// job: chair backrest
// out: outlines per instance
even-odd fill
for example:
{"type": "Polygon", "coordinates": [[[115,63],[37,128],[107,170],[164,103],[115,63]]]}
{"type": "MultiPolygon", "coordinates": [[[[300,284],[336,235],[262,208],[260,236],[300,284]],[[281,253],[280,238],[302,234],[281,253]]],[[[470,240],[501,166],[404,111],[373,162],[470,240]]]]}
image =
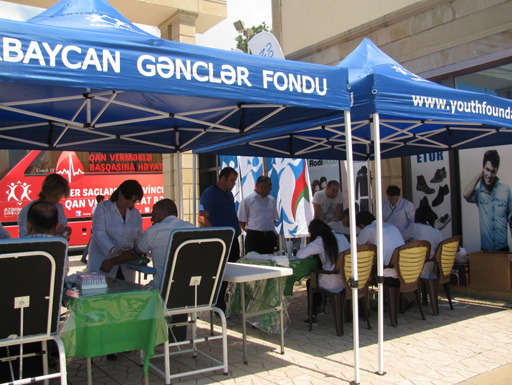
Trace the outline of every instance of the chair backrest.
{"type": "Polygon", "coordinates": [[[2,287],[2,292],[0,296],[0,308],[2,312],[0,319],[0,341],[11,335],[33,336],[42,334],[49,336],[58,332],[63,289],[64,277],[66,272],[68,243],[64,238],[56,237],[40,238],[10,239],[0,241],[0,280],[2,287]],[[19,328],[23,323],[23,331],[19,328]]]}
{"type": "Polygon", "coordinates": [[[444,240],[439,244],[434,258],[437,264],[439,271],[439,279],[442,280],[447,278],[448,280],[454,264],[455,258],[461,239],[461,235],[457,235],[452,237],[451,237],[444,240]]]}
{"type": "Polygon", "coordinates": [[[194,228],[175,230],[171,232],[168,249],[169,258],[166,263],[162,283],[160,289],[166,308],[174,310],[196,308],[201,311],[211,308],[216,302],[234,235],[234,230],[230,227],[213,227],[211,228],[194,228]]]}
{"type": "MultiPolygon", "coordinates": [[[[363,290],[369,284],[371,273],[376,257],[376,246],[372,244],[357,245],[357,263],[358,283],[359,295],[361,296],[365,294],[363,290]]],[[[341,253],[339,259],[341,259],[341,265],[342,267],[340,272],[347,292],[347,297],[351,298],[350,282],[352,275],[352,264],[351,249],[349,248],[341,253]]]]}
{"type": "Polygon", "coordinates": [[[399,289],[403,292],[415,290],[418,288],[419,279],[422,272],[425,261],[429,256],[431,247],[429,241],[415,241],[403,245],[395,249],[393,256],[394,265],[397,270],[401,284],[399,289]]]}

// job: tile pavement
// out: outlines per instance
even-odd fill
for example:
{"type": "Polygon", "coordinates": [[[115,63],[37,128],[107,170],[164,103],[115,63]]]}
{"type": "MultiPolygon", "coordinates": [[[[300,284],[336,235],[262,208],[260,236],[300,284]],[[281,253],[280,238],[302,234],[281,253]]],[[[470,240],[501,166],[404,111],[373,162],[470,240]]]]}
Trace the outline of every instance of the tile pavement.
{"type": "MultiPolygon", "coordinates": [[[[364,321],[360,321],[360,384],[436,385],[453,384],[498,384],[512,383],[512,311],[511,306],[496,306],[459,301],[455,305],[455,310],[451,311],[445,301],[441,301],[439,317],[431,315],[429,307],[423,307],[427,320],[421,320],[418,309],[413,307],[404,314],[399,314],[398,327],[394,328],[389,325],[389,315],[385,312],[384,325],[384,367],[386,374],[382,376],[375,374],[378,368],[377,321],[376,310],[371,313],[372,330],[368,330],[364,321]]],[[[354,378],[353,332],[351,323],[345,323],[345,336],[336,337],[331,304],[326,306],[326,316],[319,316],[319,324],[310,332],[302,321],[306,316],[307,300],[305,287],[297,283],[293,296],[286,298],[289,302],[288,311],[290,319],[285,338],[285,355],[279,354],[279,338],[248,326],[248,365],[244,365],[242,355],[241,323],[237,316],[228,319],[229,375],[223,375],[220,371],[176,379],[172,383],[187,384],[222,384],[233,385],[272,384],[349,384],[354,378]]],[[[102,385],[119,384],[144,384],[144,378],[136,351],[119,354],[116,361],[107,361],[104,356],[93,359],[93,383],[102,385]]],[[[68,383],[72,385],[86,384],[86,364],[83,358],[72,358],[68,364],[68,383]]],[[[202,359],[192,359],[188,354],[171,360],[171,372],[176,373],[187,367],[200,366],[202,359]]],[[[210,342],[207,350],[220,356],[220,341],[210,342]]],[[[150,371],[149,384],[164,384],[163,380],[150,371]]],[[[207,330],[207,323],[201,322],[202,329],[207,330]]]]}

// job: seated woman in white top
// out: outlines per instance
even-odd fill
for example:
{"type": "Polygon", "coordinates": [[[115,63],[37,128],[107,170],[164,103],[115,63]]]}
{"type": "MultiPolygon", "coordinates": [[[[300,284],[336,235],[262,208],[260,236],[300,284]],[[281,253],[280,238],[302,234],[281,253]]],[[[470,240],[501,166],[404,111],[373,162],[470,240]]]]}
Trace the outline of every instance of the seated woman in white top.
{"type": "Polygon", "coordinates": [[[435,221],[435,214],[429,206],[421,206],[416,209],[414,221],[403,233],[404,239],[407,241],[417,241],[424,240],[430,242],[431,246],[431,252],[428,260],[425,264],[421,276],[423,278],[434,278],[435,276],[434,271],[433,273],[434,263],[433,259],[439,244],[443,239],[440,231],[434,227],[435,221]]]}
{"type": "MultiPolygon", "coordinates": [[[[344,251],[351,246],[344,235],[335,233],[328,225],[319,219],[313,219],[309,225],[309,231],[312,241],[305,247],[297,252],[297,258],[301,259],[313,256],[318,255],[322,264],[322,268],[325,270],[333,271],[340,252],[344,251]]],[[[334,274],[330,275],[319,275],[319,286],[324,289],[334,293],[340,292],[344,289],[344,285],[340,275],[334,274]]],[[[313,296],[313,317],[312,321],[315,325],[317,322],[316,316],[321,303],[321,294],[313,296]]],[[[307,280],[308,296],[309,301],[309,288],[310,280],[307,280]]],[[[305,322],[309,324],[309,318],[305,322]]]]}

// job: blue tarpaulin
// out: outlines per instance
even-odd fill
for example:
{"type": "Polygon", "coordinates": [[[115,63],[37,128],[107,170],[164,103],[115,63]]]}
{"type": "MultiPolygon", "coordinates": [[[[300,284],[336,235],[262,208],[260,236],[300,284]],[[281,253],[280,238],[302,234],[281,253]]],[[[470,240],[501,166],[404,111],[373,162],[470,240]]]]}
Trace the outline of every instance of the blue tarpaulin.
{"type": "Polygon", "coordinates": [[[134,152],[157,152],[166,153],[190,150],[202,145],[223,142],[228,139],[287,125],[304,128],[340,116],[350,108],[347,70],[342,68],[267,58],[169,41],[148,34],[131,23],[104,0],[63,0],[27,22],[0,20],[0,147],[6,149],[26,149],[134,152]]]}
{"type": "MultiPolygon", "coordinates": [[[[512,100],[484,94],[449,88],[424,79],[406,69],[383,52],[367,38],[336,67],[349,70],[349,83],[353,103],[351,108],[354,160],[374,159],[374,152],[371,126],[374,121],[374,114],[378,114],[380,119],[379,129],[382,158],[391,158],[435,151],[442,151],[512,143],[512,100]]],[[[346,159],[345,121],[341,118],[326,121],[315,126],[302,127],[292,124],[273,130],[238,138],[232,142],[212,145],[199,150],[200,153],[207,153],[269,156],[334,159],[346,159]]]]}

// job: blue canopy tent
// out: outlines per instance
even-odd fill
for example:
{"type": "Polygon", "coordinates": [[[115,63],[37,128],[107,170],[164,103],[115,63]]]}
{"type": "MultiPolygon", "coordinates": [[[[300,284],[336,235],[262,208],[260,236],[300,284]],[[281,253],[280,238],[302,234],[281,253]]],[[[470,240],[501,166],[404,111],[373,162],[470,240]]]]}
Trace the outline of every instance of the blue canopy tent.
{"type": "Polygon", "coordinates": [[[144,32],[131,23],[104,0],[63,0],[27,22],[0,20],[0,148],[105,152],[178,153],[264,131],[271,131],[286,126],[302,129],[350,118],[350,97],[348,91],[348,70],[341,68],[267,58],[185,44],[161,39],[144,32]]]}
{"type": "Polygon", "coordinates": [[[202,145],[222,142],[229,138],[291,124],[302,128],[341,116],[350,108],[347,69],[289,61],[282,61],[169,41],[152,36],[132,24],[104,0],[63,0],[27,22],[0,20],[1,45],[0,68],[0,149],[24,149],[171,153],[187,151],[202,145]]]}
{"type": "MultiPolygon", "coordinates": [[[[379,130],[381,153],[384,158],[401,157],[420,153],[496,145],[512,142],[512,101],[486,94],[454,89],[437,84],[413,74],[383,52],[367,38],[336,67],[349,69],[349,82],[352,95],[351,111],[354,160],[374,159],[372,126],[374,122],[374,113],[379,115],[379,130]]],[[[292,124],[274,130],[237,138],[231,142],[206,146],[198,150],[199,153],[213,153],[230,155],[235,152],[240,155],[281,156],[290,156],[302,158],[346,159],[345,122],[340,116],[339,120],[302,128],[292,124]]]]}
{"type": "MultiPolygon", "coordinates": [[[[354,202],[352,160],[376,160],[376,197],[382,196],[380,159],[406,156],[435,151],[442,151],[512,143],[512,101],[494,96],[449,88],[429,81],[414,74],[384,53],[368,39],[363,39],[359,46],[336,67],[349,69],[349,82],[352,94],[351,122],[342,119],[313,127],[300,128],[292,125],[284,126],[270,132],[260,132],[219,145],[214,144],[195,150],[200,153],[232,154],[270,156],[348,160],[348,172],[349,202],[354,202]]],[[[383,287],[379,283],[379,373],[383,374],[383,287]]],[[[382,202],[377,198],[378,246],[378,275],[383,276],[382,233],[382,202]]],[[[350,214],[351,232],[351,244],[355,245],[355,213],[352,209],[350,214]]],[[[360,379],[356,371],[356,384],[360,379]]],[[[354,327],[358,322],[354,318],[354,327]]]]}

